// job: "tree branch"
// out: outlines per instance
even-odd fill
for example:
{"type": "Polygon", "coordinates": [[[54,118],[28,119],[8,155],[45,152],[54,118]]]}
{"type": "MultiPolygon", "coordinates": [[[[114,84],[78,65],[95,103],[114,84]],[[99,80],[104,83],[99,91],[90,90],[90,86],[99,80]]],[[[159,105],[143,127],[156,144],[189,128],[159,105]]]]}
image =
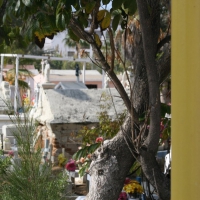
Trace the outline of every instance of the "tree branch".
{"type": "Polygon", "coordinates": [[[163,45],[170,42],[171,40],[171,35],[169,35],[167,36],[157,44],[157,53],[163,45]]]}
{"type": "MultiPolygon", "coordinates": [[[[106,60],[102,52],[95,42],[92,36],[87,32],[82,29],[76,21],[76,19],[75,18],[71,18],[69,25],[69,29],[70,27],[74,33],[75,34],[80,38],[86,41],[91,45],[95,56],[96,56],[96,60],[102,65],[102,69],[107,73],[114,85],[117,90],[122,98],[127,109],[130,114],[131,114],[131,102],[127,93],[122,85],[120,81],[116,75],[111,69],[106,60]]],[[[135,109],[133,107],[133,114],[134,122],[137,123],[138,123],[138,115],[135,109]]]]}
{"type": "Polygon", "coordinates": [[[111,53],[111,69],[109,69],[113,71],[114,67],[115,53],[115,49],[113,37],[112,31],[110,27],[109,26],[108,31],[110,39],[111,53]]]}
{"type": "Polygon", "coordinates": [[[91,14],[92,18],[90,29],[88,32],[91,34],[93,34],[95,29],[96,29],[98,25],[97,26],[97,22],[96,17],[99,10],[100,5],[100,1],[98,1],[100,0],[96,1],[96,4],[91,14]]]}

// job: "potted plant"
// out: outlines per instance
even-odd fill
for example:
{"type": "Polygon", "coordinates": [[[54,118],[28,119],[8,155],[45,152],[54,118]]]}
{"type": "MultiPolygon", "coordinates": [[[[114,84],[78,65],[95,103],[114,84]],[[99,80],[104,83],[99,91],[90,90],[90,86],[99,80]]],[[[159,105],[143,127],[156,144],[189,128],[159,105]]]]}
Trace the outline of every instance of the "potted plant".
{"type": "Polygon", "coordinates": [[[65,168],[67,171],[68,177],[69,175],[69,180],[73,182],[74,184],[75,175],[76,165],[75,160],[70,159],[67,163],[66,162],[65,168]]]}
{"type": "Polygon", "coordinates": [[[138,181],[134,180],[126,179],[123,189],[123,191],[125,191],[128,195],[128,199],[131,200],[139,200],[140,195],[143,193],[143,189],[141,185],[140,185],[138,181]]]}

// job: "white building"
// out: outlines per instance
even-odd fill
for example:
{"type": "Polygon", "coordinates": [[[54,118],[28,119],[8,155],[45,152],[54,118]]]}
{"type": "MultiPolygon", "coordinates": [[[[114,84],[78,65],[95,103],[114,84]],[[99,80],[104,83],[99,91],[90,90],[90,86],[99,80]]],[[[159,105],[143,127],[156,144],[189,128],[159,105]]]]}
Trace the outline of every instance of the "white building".
{"type": "MultiPolygon", "coordinates": [[[[44,50],[47,54],[51,54],[52,51],[56,51],[63,57],[74,57],[77,53],[77,51],[75,47],[71,47],[66,45],[65,40],[66,36],[68,33],[68,31],[66,29],[65,31],[57,33],[52,40],[47,38],[45,39],[44,50]]],[[[91,58],[93,54],[92,49],[91,47],[87,48],[84,48],[86,52],[88,52],[91,58]]]]}

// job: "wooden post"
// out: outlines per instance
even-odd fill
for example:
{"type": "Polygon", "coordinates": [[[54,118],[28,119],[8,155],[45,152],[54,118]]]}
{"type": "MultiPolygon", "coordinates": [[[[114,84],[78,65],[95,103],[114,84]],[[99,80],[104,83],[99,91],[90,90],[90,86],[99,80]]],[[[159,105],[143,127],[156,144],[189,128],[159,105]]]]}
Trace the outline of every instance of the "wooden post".
{"type": "Polygon", "coordinates": [[[172,1],[172,186],[172,200],[178,200],[199,199],[200,181],[200,157],[199,153],[200,139],[200,64],[200,27],[199,23],[200,19],[200,4],[198,0],[193,0],[189,1],[185,0],[172,1]]]}

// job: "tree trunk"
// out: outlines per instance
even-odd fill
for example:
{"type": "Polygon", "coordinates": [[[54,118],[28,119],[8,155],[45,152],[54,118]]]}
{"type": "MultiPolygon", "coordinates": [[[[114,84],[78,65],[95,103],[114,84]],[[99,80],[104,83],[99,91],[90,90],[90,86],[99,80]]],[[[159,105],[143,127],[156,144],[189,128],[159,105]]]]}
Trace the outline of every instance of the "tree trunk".
{"type": "Polygon", "coordinates": [[[137,0],[137,2],[140,19],[142,35],[144,52],[145,61],[148,83],[149,99],[150,121],[150,126],[148,135],[146,140],[144,141],[143,148],[140,149],[140,162],[144,173],[150,182],[156,189],[161,200],[170,200],[170,187],[169,181],[164,175],[160,169],[157,163],[155,156],[157,150],[160,132],[160,103],[159,80],[159,75],[155,60],[157,51],[157,45],[160,26],[159,27],[160,22],[159,13],[159,1],[153,0],[145,1],[137,0]]]}
{"type": "Polygon", "coordinates": [[[117,135],[117,136],[110,140],[104,142],[104,145],[95,152],[92,157],[92,162],[89,169],[89,174],[91,175],[90,186],[89,194],[87,195],[86,200],[101,200],[105,199],[110,200],[115,200],[118,198],[119,194],[122,189],[125,177],[128,173],[130,168],[135,160],[133,154],[133,144],[131,138],[131,119],[132,118],[128,117],[125,122],[123,126],[117,135]]]}

